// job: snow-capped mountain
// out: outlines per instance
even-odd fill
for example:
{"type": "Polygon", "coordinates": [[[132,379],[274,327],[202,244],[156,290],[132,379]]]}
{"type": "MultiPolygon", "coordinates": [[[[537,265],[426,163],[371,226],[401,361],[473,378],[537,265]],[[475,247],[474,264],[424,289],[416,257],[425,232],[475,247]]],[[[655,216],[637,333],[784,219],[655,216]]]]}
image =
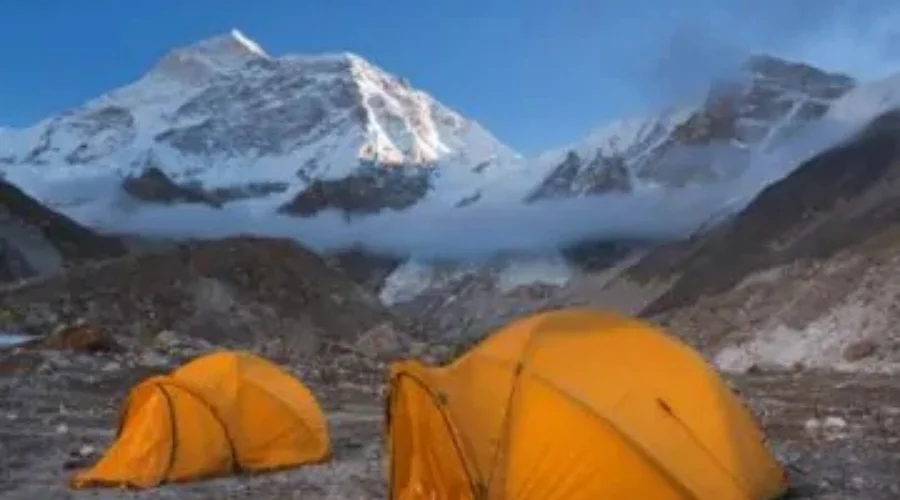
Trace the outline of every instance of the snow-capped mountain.
{"type": "Polygon", "coordinates": [[[682,187],[690,184],[719,182],[737,177],[747,168],[751,153],[769,151],[784,143],[805,125],[822,117],[834,102],[855,87],[856,81],[848,76],[826,72],[810,66],[765,55],[755,55],[746,61],[737,77],[714,83],[704,103],[691,107],[679,108],[646,118],[633,118],[610,123],[596,130],[580,143],[546,153],[537,162],[550,170],[549,176],[528,196],[531,200],[613,192],[629,192],[642,186],[682,187]]]}
{"type": "Polygon", "coordinates": [[[451,207],[474,197],[522,164],[517,154],[476,123],[353,53],[273,57],[238,31],[172,50],[139,80],[24,130],[5,131],[0,138],[0,165],[12,176],[15,169],[27,169],[45,176],[86,176],[112,172],[126,179],[126,191],[149,201],[194,201],[215,205],[242,198],[267,196],[281,211],[308,214],[330,207],[371,213],[385,207],[406,208],[426,198],[451,207]]]}
{"type": "Polygon", "coordinates": [[[111,180],[112,189],[85,194],[84,189],[64,189],[34,194],[59,209],[92,201],[92,197],[109,196],[159,203],[198,203],[214,207],[251,198],[270,211],[308,217],[331,207],[351,214],[406,209],[425,203],[432,207],[460,207],[488,199],[527,200],[632,191],[647,186],[675,187],[733,179],[746,169],[750,152],[776,147],[804,124],[823,115],[832,103],[855,85],[854,79],[767,56],[756,56],[747,61],[739,78],[714,86],[705,102],[667,111],[651,117],[620,120],[598,128],[581,142],[526,160],[479,125],[353,53],[271,56],[237,30],[170,51],[137,81],[22,130],[0,130],[0,170],[30,191],[28,180],[77,180],[95,187],[111,180]]]}

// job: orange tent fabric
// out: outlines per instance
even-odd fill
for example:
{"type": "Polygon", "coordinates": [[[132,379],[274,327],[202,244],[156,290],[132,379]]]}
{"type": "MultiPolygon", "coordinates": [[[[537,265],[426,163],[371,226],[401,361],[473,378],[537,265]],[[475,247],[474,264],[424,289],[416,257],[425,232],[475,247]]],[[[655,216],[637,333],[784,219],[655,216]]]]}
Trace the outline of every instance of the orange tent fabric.
{"type": "Polygon", "coordinates": [[[770,500],[783,494],[787,489],[785,472],[765,444],[762,432],[748,410],[714,370],[692,349],[648,323],[618,314],[578,309],[544,312],[509,324],[445,367],[431,367],[410,359],[391,366],[388,408],[388,433],[390,498],[407,500],[432,498],[545,500],[660,499],[770,500]]]}
{"type": "Polygon", "coordinates": [[[331,446],[327,422],[313,394],[298,380],[274,364],[248,353],[223,351],[201,357],[164,376],[151,377],[134,387],[125,402],[117,438],[104,455],[92,468],[76,473],[71,482],[72,487],[121,486],[144,489],[170,482],[180,482],[241,472],[257,472],[325,461],[331,455],[331,446]]]}

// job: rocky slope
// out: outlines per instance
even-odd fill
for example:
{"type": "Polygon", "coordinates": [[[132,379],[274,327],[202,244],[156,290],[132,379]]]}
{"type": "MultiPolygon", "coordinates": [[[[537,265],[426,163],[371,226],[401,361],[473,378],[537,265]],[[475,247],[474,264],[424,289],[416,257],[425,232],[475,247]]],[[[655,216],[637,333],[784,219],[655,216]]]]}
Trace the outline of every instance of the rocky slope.
{"type": "Polygon", "coordinates": [[[834,102],[857,85],[849,76],[826,72],[808,65],[764,55],[757,55],[748,59],[737,76],[713,84],[705,101],[695,106],[672,110],[647,118],[637,118],[614,122],[596,130],[579,144],[543,154],[537,162],[553,166],[550,174],[527,198],[532,201],[542,199],[615,192],[630,192],[641,185],[659,185],[669,188],[701,183],[713,183],[735,178],[745,171],[753,153],[770,151],[787,141],[801,128],[825,115],[834,102]]]}
{"type": "Polygon", "coordinates": [[[117,238],[100,235],[65,216],[47,208],[16,187],[0,178],[0,282],[13,281],[60,270],[62,267],[83,261],[110,258],[126,253],[126,246],[117,238]]]}
{"type": "Polygon", "coordinates": [[[357,342],[361,336],[375,330],[388,341],[400,342],[399,334],[392,334],[400,323],[376,299],[312,252],[291,241],[247,238],[228,239],[184,243],[172,249],[144,252],[91,265],[77,267],[58,275],[0,289],[0,330],[45,334],[58,325],[83,322],[125,341],[139,342],[167,328],[220,345],[243,346],[271,342],[288,351],[298,349],[314,353],[328,342],[357,342]]]}
{"type": "Polygon", "coordinates": [[[11,174],[28,166],[48,176],[116,175],[124,178],[128,194],[148,202],[221,204],[251,198],[265,198],[288,213],[306,215],[328,208],[367,213],[412,206],[426,198],[450,207],[475,196],[517,165],[518,156],[475,122],[468,120],[402,79],[351,53],[272,57],[237,31],[172,50],[139,80],[21,131],[5,131],[0,138],[0,167],[11,174]]]}
{"type": "Polygon", "coordinates": [[[666,283],[664,290],[643,309],[643,314],[660,319],[691,336],[724,366],[743,370],[755,364],[838,366],[854,369],[895,369],[900,367],[900,338],[896,333],[898,282],[896,253],[900,229],[900,110],[882,114],[851,139],[805,162],[789,176],[767,188],[738,216],[691,240],[658,248],[622,275],[633,283],[666,283]]]}

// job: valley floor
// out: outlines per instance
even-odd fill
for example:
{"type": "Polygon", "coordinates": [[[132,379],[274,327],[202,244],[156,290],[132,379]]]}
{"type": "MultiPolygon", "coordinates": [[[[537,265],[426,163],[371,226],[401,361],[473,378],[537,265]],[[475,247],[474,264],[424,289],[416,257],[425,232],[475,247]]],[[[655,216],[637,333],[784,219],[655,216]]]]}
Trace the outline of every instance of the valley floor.
{"type": "MultiPolygon", "coordinates": [[[[229,478],[155,489],[141,494],[107,489],[73,493],[64,483],[73,468],[93,462],[112,437],[119,402],[129,386],[155,369],[135,366],[116,354],[84,355],[47,351],[0,357],[0,498],[7,500],[47,500],[91,498],[204,499],[377,499],[385,497],[381,450],[382,420],[381,391],[368,375],[334,384],[312,383],[330,417],[336,458],[332,463],[249,478],[229,478]]],[[[900,497],[900,380],[891,376],[801,372],[746,374],[731,379],[763,421],[775,449],[794,468],[793,476],[800,489],[796,498],[867,500],[894,500],[900,497]]]]}

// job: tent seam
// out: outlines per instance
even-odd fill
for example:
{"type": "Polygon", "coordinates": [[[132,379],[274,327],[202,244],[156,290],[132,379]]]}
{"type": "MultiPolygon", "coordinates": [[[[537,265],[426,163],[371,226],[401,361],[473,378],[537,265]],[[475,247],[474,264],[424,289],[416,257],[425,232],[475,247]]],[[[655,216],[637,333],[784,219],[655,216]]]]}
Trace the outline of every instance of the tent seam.
{"type": "Polygon", "coordinates": [[[222,429],[223,433],[228,444],[231,457],[232,467],[233,472],[238,473],[242,471],[239,455],[236,448],[235,441],[229,429],[224,420],[213,405],[192,389],[188,388],[187,385],[174,378],[164,381],[183,391],[198,402],[207,409],[222,429]]]}
{"type": "Polygon", "coordinates": [[[521,351],[520,359],[515,362],[512,386],[505,407],[504,419],[501,427],[502,431],[492,458],[490,471],[484,486],[486,489],[485,495],[492,490],[494,477],[499,465],[498,461],[504,444],[508,441],[512,423],[515,399],[519,391],[521,376],[525,368],[525,363],[532,348],[535,340],[535,332],[530,332],[527,340],[521,351]]]}
{"type": "MultiPolygon", "coordinates": [[[[666,467],[649,452],[639,441],[624,431],[602,412],[598,411],[576,396],[563,389],[537,373],[523,366],[521,374],[528,374],[536,381],[545,385],[565,399],[575,404],[594,417],[607,423],[618,434],[638,450],[640,454],[682,490],[690,499],[699,500],[696,495],[666,467]]],[[[507,364],[514,364],[518,362],[488,355],[480,354],[482,358],[496,363],[507,364]]]]}
{"type": "Polygon", "coordinates": [[[171,441],[170,451],[167,465],[158,481],[159,485],[168,482],[168,477],[175,462],[178,445],[178,433],[177,420],[175,414],[175,406],[169,393],[160,381],[155,383],[157,387],[162,393],[166,401],[169,417],[170,425],[171,441]]]}
{"type": "MultiPolygon", "coordinates": [[[[453,444],[467,477],[470,489],[474,495],[478,493],[475,487],[475,476],[469,468],[469,464],[463,451],[458,434],[451,418],[445,411],[440,403],[437,396],[430,386],[418,377],[407,371],[403,371],[394,375],[391,379],[391,391],[392,395],[398,380],[402,377],[407,377],[425,391],[432,403],[441,415],[444,424],[450,434],[453,444]]],[[[389,497],[393,498],[393,492],[394,454],[391,452],[391,480],[389,484],[389,497]]],[[[393,449],[393,432],[391,435],[391,444],[393,449]]],[[[390,396],[391,401],[395,396],[390,396]]]]}

